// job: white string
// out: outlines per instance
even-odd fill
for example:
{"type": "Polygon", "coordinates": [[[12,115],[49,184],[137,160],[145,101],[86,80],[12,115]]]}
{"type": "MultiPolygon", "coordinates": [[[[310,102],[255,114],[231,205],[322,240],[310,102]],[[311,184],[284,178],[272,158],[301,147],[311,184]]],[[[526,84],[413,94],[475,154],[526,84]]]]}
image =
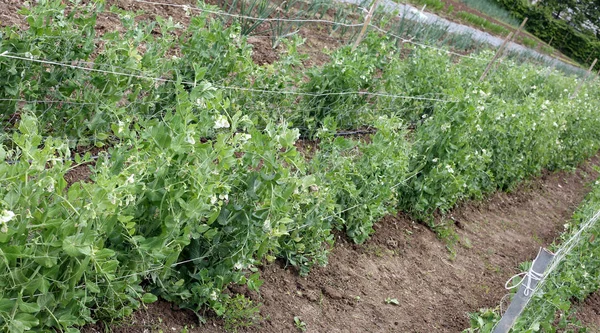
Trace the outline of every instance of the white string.
{"type": "Polygon", "coordinates": [[[518,287],[522,285],[525,280],[526,282],[524,291],[524,295],[529,297],[530,293],[534,290],[531,286],[531,281],[539,281],[544,277],[543,273],[539,273],[534,271],[532,266],[528,272],[519,273],[511,277],[505,284],[505,289],[510,290],[518,287]],[[516,278],[522,276],[524,277],[518,283],[513,286],[509,286],[510,282],[516,278]]]}
{"type": "Polygon", "coordinates": [[[192,7],[188,5],[173,4],[153,1],[135,0],[136,2],[141,3],[149,4],[159,6],[168,6],[181,8],[187,11],[188,10],[211,13],[212,14],[226,16],[251,20],[263,21],[268,22],[284,22],[307,23],[321,23],[344,26],[347,27],[360,27],[364,26],[364,23],[350,24],[327,20],[321,19],[299,19],[277,18],[268,18],[254,17],[245,15],[233,14],[225,12],[219,11],[215,11],[207,9],[195,7],[192,7]]]}
{"type": "MultiPolygon", "coordinates": [[[[227,90],[233,90],[266,93],[287,94],[292,95],[318,97],[332,96],[363,95],[405,99],[434,101],[448,103],[457,101],[415,96],[411,96],[397,95],[377,92],[359,91],[334,92],[322,93],[312,93],[287,90],[271,90],[233,86],[212,85],[216,88],[227,90]]],[[[91,68],[42,59],[37,59],[29,57],[23,57],[5,52],[0,55],[2,57],[40,63],[77,69],[106,74],[116,75],[133,78],[153,80],[158,82],[171,83],[180,83],[172,79],[158,78],[136,74],[132,74],[91,68]]],[[[179,82],[185,84],[194,86],[197,83],[184,81],[179,82]]]]}

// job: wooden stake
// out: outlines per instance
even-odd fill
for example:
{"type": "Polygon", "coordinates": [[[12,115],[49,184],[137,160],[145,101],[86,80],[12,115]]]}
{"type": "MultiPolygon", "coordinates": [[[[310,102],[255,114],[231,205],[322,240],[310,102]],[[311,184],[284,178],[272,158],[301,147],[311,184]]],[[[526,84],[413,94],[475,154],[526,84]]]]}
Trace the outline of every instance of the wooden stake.
{"type": "Polygon", "coordinates": [[[367,29],[371,21],[373,15],[378,4],[380,0],[374,0],[374,1],[366,17],[365,22],[353,46],[352,51],[354,51],[358,46],[362,40],[367,29]]]}
{"type": "Polygon", "coordinates": [[[596,58],[595,58],[592,64],[586,73],[584,77],[577,86],[575,90],[571,96],[570,97],[571,99],[575,98],[578,94],[579,91],[588,77],[596,63],[598,59],[596,58]]]}
{"type": "Polygon", "coordinates": [[[599,75],[600,77],[600,70],[599,70],[596,77],[595,76],[592,82],[593,84],[598,78],[599,75]]]}
{"type": "Polygon", "coordinates": [[[479,80],[481,82],[484,80],[495,61],[497,60],[502,53],[509,40],[512,38],[513,34],[512,31],[506,38],[486,68],[479,80]]]}
{"type": "Polygon", "coordinates": [[[524,26],[528,20],[527,16],[522,22],[521,24],[513,36],[511,40],[512,42],[513,38],[515,41],[516,39],[520,33],[524,26]]]}

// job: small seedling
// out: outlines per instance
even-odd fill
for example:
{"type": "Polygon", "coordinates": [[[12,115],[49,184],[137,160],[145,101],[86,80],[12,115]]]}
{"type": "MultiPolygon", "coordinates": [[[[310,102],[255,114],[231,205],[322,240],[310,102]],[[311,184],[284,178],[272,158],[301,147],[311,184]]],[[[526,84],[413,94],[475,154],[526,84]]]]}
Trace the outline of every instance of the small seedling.
{"type": "Polygon", "coordinates": [[[398,300],[395,298],[389,298],[389,297],[385,299],[386,304],[398,305],[400,304],[398,300]]]}
{"type": "Polygon", "coordinates": [[[306,323],[302,321],[300,317],[296,316],[294,318],[295,327],[299,330],[303,332],[304,332],[307,330],[306,323]]]}

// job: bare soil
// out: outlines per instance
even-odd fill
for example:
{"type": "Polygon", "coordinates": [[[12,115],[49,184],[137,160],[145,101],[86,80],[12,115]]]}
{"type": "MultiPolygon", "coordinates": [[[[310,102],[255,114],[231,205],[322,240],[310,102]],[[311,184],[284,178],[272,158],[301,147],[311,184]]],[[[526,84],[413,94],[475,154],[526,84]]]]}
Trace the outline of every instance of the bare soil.
{"type": "MultiPolygon", "coordinates": [[[[438,218],[438,223],[449,221],[458,241],[454,244],[441,240],[430,229],[402,214],[386,217],[375,226],[376,233],[363,245],[352,244],[341,235],[337,236],[336,246],[329,258],[329,265],[315,269],[306,277],[301,277],[291,268],[284,268],[279,262],[261,267],[261,275],[265,282],[259,295],[235,286],[232,291],[244,294],[262,305],[261,314],[263,320],[256,326],[238,330],[242,332],[297,332],[293,319],[296,315],[305,323],[308,332],[459,332],[468,327],[468,313],[486,307],[496,307],[507,292],[504,288],[505,281],[517,272],[516,267],[523,261],[532,260],[539,248],[551,244],[563,230],[563,226],[589,190],[589,183],[599,175],[590,166],[600,164],[599,158],[595,157],[572,172],[545,173],[521,186],[511,193],[495,193],[482,202],[464,202],[444,219],[438,218]],[[385,299],[396,299],[399,304],[388,304],[385,299]]],[[[112,326],[113,332],[178,332],[185,327],[191,332],[223,332],[221,320],[211,320],[205,326],[198,326],[196,314],[162,301],[150,305],[119,325],[112,326]]],[[[597,320],[598,298],[597,294],[581,312],[582,320],[597,320]]],[[[87,328],[86,333],[100,332],[103,325],[87,328]]]]}
{"type": "Polygon", "coordinates": [[[590,328],[592,333],[600,333],[600,291],[597,292],[588,297],[577,309],[577,317],[586,327],[590,328]]]}

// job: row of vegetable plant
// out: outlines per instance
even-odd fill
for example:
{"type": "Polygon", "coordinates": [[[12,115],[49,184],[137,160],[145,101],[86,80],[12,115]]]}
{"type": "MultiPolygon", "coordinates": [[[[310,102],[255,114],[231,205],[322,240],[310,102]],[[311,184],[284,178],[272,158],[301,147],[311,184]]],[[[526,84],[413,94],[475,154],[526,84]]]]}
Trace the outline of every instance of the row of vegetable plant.
{"type": "Polygon", "coordinates": [[[348,45],[330,52],[331,61],[321,66],[306,67],[298,48],[304,41],[298,37],[282,41],[288,52],[272,65],[257,66],[252,62],[252,49],[237,24],[226,25],[206,14],[191,17],[187,27],[159,17],[151,21],[99,2],[65,4],[59,0],[45,0],[22,10],[29,28],[5,27],[0,44],[0,101],[3,131],[0,149],[0,249],[4,259],[0,265],[0,328],[11,332],[42,331],[51,328],[72,332],[95,319],[120,318],[159,296],[195,310],[206,306],[222,316],[235,300],[223,291],[230,283],[244,284],[255,291],[261,285],[257,267],[280,258],[306,275],[314,264],[325,265],[333,242],[332,229],[344,230],[354,242],[365,242],[379,218],[401,209],[427,222],[434,211],[446,212],[463,199],[478,198],[498,189],[507,189],[544,169],[570,168],[597,151],[600,142],[597,91],[585,87],[577,99],[567,98],[577,79],[543,67],[505,61],[486,84],[477,81],[492,53],[486,52],[457,61],[441,50],[406,45],[378,32],[370,32],[354,53],[348,45]],[[121,18],[122,29],[100,35],[94,29],[97,17],[107,11],[121,18]],[[72,169],[90,168],[90,177],[67,183],[72,169]],[[337,131],[365,127],[372,135],[341,137],[337,131]],[[102,148],[97,157],[75,152],[90,144],[102,148]]]}

